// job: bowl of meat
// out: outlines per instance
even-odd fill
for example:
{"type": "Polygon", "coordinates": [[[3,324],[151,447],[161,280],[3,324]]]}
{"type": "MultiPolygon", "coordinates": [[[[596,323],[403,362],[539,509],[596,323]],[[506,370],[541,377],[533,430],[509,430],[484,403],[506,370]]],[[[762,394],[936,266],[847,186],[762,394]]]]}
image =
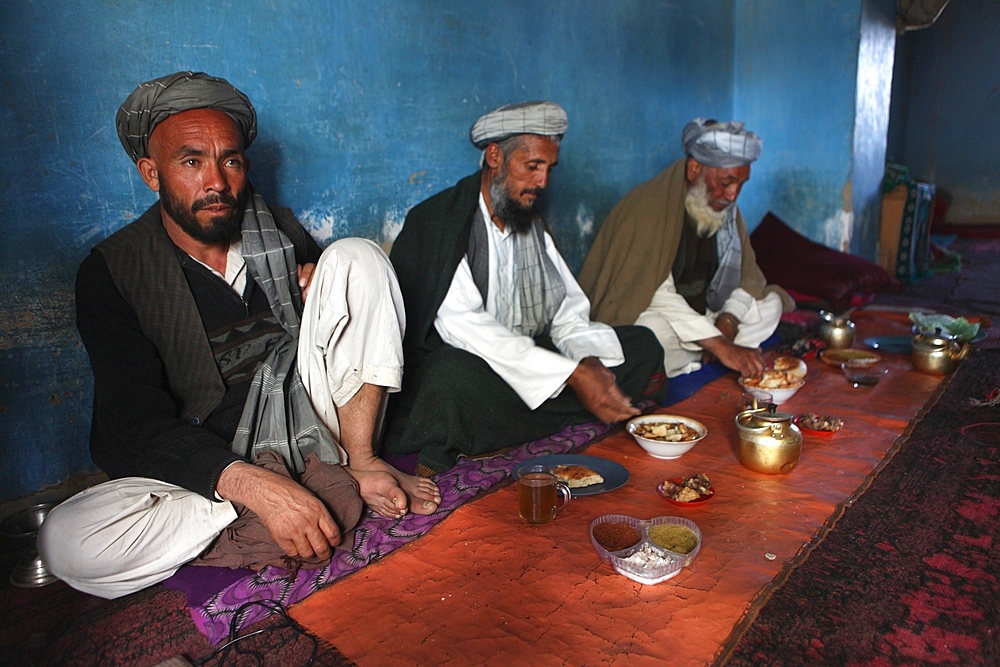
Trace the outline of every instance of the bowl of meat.
{"type": "Polygon", "coordinates": [[[628,422],[627,430],[644,450],[652,456],[661,459],[676,459],[690,450],[707,435],[707,428],[701,423],[693,419],[677,415],[661,414],[639,415],[628,422]]]}

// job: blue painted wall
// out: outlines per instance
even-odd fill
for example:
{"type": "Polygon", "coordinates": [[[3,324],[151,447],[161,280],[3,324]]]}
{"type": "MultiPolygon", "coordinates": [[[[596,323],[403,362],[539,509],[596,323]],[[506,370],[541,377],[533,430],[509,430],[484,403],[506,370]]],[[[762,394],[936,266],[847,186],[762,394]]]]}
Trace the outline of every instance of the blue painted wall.
{"type": "Polygon", "coordinates": [[[1000,75],[998,40],[1000,35],[1000,3],[995,0],[964,0],[949,2],[935,24],[925,29],[905,33],[899,38],[902,60],[896,76],[906,92],[894,98],[892,140],[894,157],[908,167],[913,177],[935,183],[943,195],[952,199],[944,220],[959,224],[1000,224],[1000,75]]]}
{"type": "Polygon", "coordinates": [[[680,157],[679,132],[692,116],[742,117],[765,138],[764,155],[745,194],[751,226],[772,207],[809,235],[822,239],[825,221],[843,205],[843,189],[851,174],[855,81],[862,0],[787,3],[770,0],[650,0],[346,1],[104,2],[0,2],[0,135],[5,159],[0,162],[0,221],[6,241],[0,248],[0,487],[2,498],[18,497],[93,468],[87,449],[91,392],[89,367],[74,326],[73,281],[76,267],[92,245],[132,220],[155,201],[119,145],[113,126],[114,110],[139,81],[182,69],[203,70],[227,78],[249,95],[259,112],[260,137],[250,150],[253,183],[270,201],[291,207],[321,243],[350,234],[386,241],[395,237],[408,208],[477,168],[478,154],[467,141],[468,126],[483,112],[510,101],[550,97],[566,106],[571,121],[557,173],[543,206],[571,266],[578,267],[601,220],[624,193],[680,157]]]}

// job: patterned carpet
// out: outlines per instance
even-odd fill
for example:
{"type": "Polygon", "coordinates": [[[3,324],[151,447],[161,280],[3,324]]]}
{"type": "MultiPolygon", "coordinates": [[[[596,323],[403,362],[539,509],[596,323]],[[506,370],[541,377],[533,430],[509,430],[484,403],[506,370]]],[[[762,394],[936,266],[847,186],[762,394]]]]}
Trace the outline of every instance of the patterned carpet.
{"type": "Polygon", "coordinates": [[[1000,406],[975,405],[1000,387],[1000,350],[978,350],[941,388],[867,482],[834,514],[806,549],[756,599],[721,651],[715,667],[746,665],[1000,665],[1000,406]]]}

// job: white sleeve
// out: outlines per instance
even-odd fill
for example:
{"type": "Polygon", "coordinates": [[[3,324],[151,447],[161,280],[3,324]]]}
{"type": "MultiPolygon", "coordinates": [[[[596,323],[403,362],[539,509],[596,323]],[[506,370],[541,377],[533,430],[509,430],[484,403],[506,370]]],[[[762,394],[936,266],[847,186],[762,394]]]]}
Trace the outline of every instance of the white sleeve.
{"type": "Polygon", "coordinates": [[[741,288],[735,288],[723,305],[719,312],[729,312],[741,322],[755,322],[760,319],[760,315],[758,311],[757,302],[750,294],[741,288]]]}
{"type": "Polygon", "coordinates": [[[486,311],[480,294],[475,284],[467,260],[464,256],[457,268],[448,291],[437,313],[434,326],[445,343],[479,356],[516,392],[530,409],[534,409],[563,389],[566,380],[576,368],[578,362],[552,351],[537,346],[532,338],[512,332],[486,311]]]}
{"type": "MultiPolygon", "coordinates": [[[[714,325],[712,318],[699,313],[689,306],[684,297],[677,293],[671,273],[656,291],[647,310],[659,315],[667,322],[682,343],[690,343],[723,335],[714,325]]],[[[696,345],[693,349],[700,349],[696,345]]]]}

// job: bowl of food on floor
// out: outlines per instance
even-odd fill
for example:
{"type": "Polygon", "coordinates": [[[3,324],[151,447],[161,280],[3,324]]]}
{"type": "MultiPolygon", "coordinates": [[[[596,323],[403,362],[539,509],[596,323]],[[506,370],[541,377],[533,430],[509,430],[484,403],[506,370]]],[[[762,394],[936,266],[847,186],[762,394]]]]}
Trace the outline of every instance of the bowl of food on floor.
{"type": "Polygon", "coordinates": [[[629,421],[626,428],[640,446],[653,457],[663,459],[676,459],[689,451],[708,434],[707,428],[699,421],[678,415],[662,414],[651,414],[636,417],[629,421]]]}
{"type": "Polygon", "coordinates": [[[743,389],[752,394],[770,394],[773,404],[778,405],[790,399],[805,383],[805,378],[807,371],[807,364],[802,360],[794,357],[784,356],[779,356],[773,362],[770,368],[766,369],[759,378],[740,378],[739,382],[743,389]]]}

